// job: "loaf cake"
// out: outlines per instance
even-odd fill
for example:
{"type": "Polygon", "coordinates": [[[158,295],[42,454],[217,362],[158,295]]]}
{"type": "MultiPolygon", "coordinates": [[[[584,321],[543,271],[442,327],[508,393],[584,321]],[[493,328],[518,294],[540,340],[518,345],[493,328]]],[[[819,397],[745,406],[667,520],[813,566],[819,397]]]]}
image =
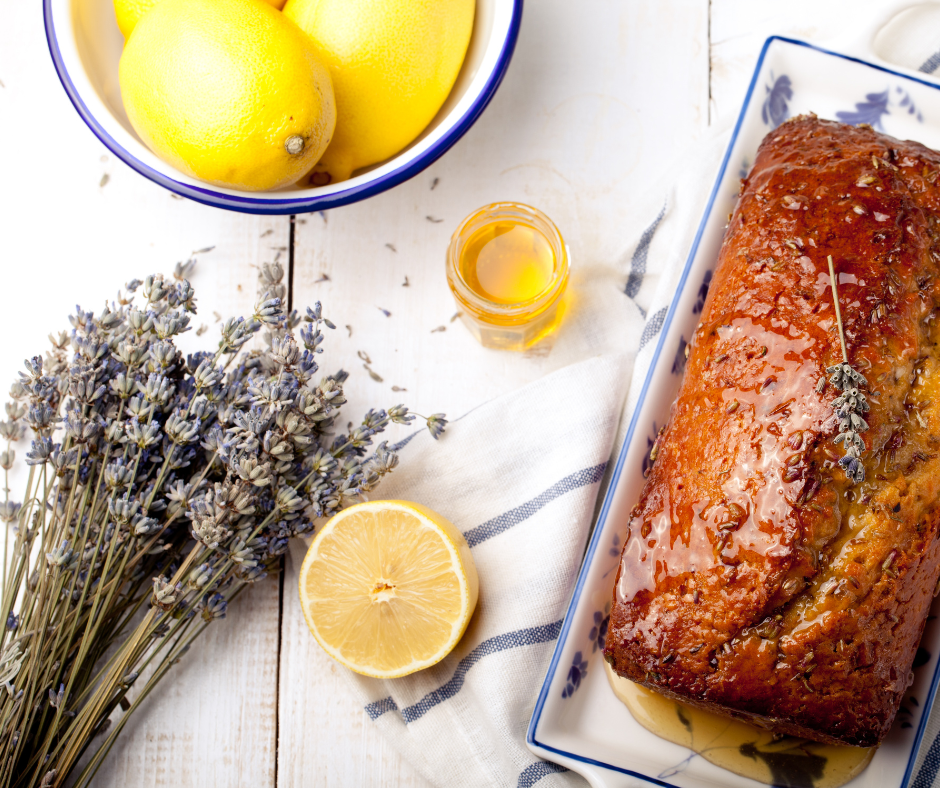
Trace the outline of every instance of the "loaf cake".
{"type": "Polygon", "coordinates": [[[685,375],[638,503],[621,527],[626,536],[615,587],[604,656],[618,674],[676,699],[789,734],[825,742],[872,747],[886,736],[912,678],[912,665],[940,572],[940,215],[940,154],[917,143],[899,141],[871,130],[803,116],[786,121],[764,139],[730,220],[699,324],[689,343],[685,375]],[[868,414],[862,457],[865,479],[855,484],[838,465],[845,449],[834,441],[841,427],[831,403],[838,395],[825,370],[843,360],[827,261],[833,256],[849,363],[867,379],[868,414]]]}

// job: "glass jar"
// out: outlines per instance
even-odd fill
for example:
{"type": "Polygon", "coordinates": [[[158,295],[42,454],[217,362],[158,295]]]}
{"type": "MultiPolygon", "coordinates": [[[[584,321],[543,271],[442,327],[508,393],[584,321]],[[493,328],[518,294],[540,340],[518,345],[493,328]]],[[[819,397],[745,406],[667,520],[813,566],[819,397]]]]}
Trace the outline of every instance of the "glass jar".
{"type": "Polygon", "coordinates": [[[511,350],[525,350],[554,333],[564,314],[564,297],[569,275],[568,250],[558,229],[545,214],[525,204],[510,202],[501,202],[485,206],[468,216],[454,232],[447,253],[447,277],[464,324],[484,347],[511,350]]]}

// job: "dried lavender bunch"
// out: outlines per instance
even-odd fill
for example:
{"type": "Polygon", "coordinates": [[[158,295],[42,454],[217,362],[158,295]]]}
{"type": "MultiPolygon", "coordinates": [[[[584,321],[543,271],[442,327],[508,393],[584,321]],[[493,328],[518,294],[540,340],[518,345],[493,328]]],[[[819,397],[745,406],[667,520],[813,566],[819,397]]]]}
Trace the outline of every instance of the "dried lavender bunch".
{"type": "MultiPolygon", "coordinates": [[[[258,300],[250,317],[224,321],[217,348],[184,357],[175,344],[196,311],[195,294],[187,278],[191,260],[168,278],[158,275],[132,281],[98,316],[78,308],[70,320],[73,330],[53,336],[49,354],[28,360],[0,425],[5,492],[0,517],[6,525],[0,623],[0,787],[62,785],[97,734],[109,733],[73,784],[87,787],[131,713],[212,621],[225,617],[229,601],[277,567],[291,537],[311,533],[317,520],[366,497],[399,461],[384,441],[372,449],[373,439],[392,422],[406,424],[416,417],[403,406],[369,411],[361,423],[345,432],[334,430],[347,373],[318,374],[325,328],[334,328],[317,304],[303,314],[284,312],[283,268],[275,262],[261,268],[258,300]],[[29,429],[33,438],[24,458],[30,470],[22,503],[10,499],[9,474],[15,459],[14,445],[29,429]],[[110,717],[119,704],[127,711],[112,727],[110,717]],[[263,338],[263,349],[247,348],[254,337],[263,338]],[[126,694],[146,674],[133,701],[126,694]]],[[[442,413],[425,419],[435,439],[447,423],[442,413]]]]}
{"type": "Polygon", "coordinates": [[[865,449],[860,433],[868,430],[869,426],[861,414],[869,412],[869,405],[865,396],[860,389],[867,386],[867,379],[849,364],[842,322],[833,263],[831,255],[828,260],[837,323],[843,356],[843,362],[827,368],[827,373],[831,375],[829,382],[843,393],[830,403],[839,421],[839,432],[833,443],[843,443],[845,454],[839,461],[839,465],[843,468],[848,479],[856,485],[865,480],[865,471],[860,458],[865,449]]]}

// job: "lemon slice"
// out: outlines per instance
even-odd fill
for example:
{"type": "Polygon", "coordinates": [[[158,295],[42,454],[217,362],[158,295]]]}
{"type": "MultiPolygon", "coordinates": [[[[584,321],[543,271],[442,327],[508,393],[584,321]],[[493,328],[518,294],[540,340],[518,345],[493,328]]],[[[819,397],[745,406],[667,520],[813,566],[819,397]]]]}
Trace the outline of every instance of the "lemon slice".
{"type": "Polygon", "coordinates": [[[302,608],[310,630],[325,651],[345,666],[361,674],[379,678],[401,677],[437,663],[453,649],[464,633],[477,602],[479,582],[468,544],[459,530],[442,516],[418,504],[402,501],[377,501],[357,504],[332,517],[312,541],[300,571],[299,590],[302,608]]]}

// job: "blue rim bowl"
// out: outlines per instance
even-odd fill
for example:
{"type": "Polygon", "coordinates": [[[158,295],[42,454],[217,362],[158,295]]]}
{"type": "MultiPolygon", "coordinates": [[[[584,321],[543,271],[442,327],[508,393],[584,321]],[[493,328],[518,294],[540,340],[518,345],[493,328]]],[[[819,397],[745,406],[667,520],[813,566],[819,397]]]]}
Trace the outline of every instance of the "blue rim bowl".
{"type": "Polygon", "coordinates": [[[472,126],[493,97],[506,72],[515,47],[522,15],[523,0],[477,0],[473,32],[464,64],[448,99],[426,130],[414,143],[391,159],[342,182],[321,187],[296,188],[264,193],[246,193],[214,186],[184,175],[157,157],[136,136],[121,105],[116,69],[124,42],[114,19],[112,0],[43,0],[44,22],[48,46],[56,72],[72,104],[93,133],[119,159],[145,177],[176,194],[211,206],[247,213],[283,215],[319,211],[359,201],[392,188],[424,170],[455,144],[472,126]]]}

